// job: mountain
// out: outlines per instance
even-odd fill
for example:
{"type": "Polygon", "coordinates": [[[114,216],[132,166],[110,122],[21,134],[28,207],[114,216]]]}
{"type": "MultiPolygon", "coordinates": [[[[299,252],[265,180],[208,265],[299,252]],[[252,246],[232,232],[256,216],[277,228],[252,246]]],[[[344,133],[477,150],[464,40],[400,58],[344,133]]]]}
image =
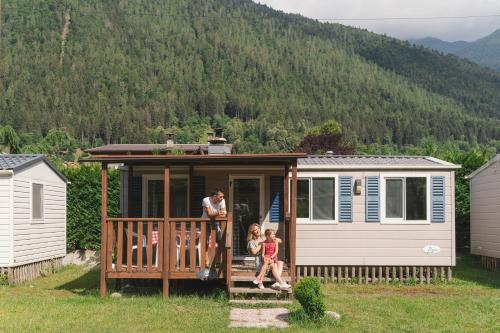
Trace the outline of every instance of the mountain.
{"type": "Polygon", "coordinates": [[[415,144],[430,135],[440,141],[459,140],[484,143],[500,139],[500,73],[482,67],[452,56],[446,56],[392,38],[337,24],[325,24],[296,15],[286,14],[248,0],[150,0],[146,1],[116,0],[13,0],[3,9],[0,51],[0,125],[12,124],[26,143],[34,142],[53,128],[64,128],[85,143],[162,141],[161,128],[174,128],[179,143],[203,140],[208,127],[222,126],[238,151],[285,151],[295,146],[308,128],[334,118],[343,125],[344,131],[353,141],[366,144],[375,143],[415,144]]]}
{"type": "Polygon", "coordinates": [[[416,44],[420,45],[448,54],[453,54],[460,57],[468,59],[472,61],[489,67],[496,70],[500,71],[500,29],[491,34],[474,42],[466,42],[462,41],[454,42],[447,42],[432,37],[411,41],[416,44]]]}

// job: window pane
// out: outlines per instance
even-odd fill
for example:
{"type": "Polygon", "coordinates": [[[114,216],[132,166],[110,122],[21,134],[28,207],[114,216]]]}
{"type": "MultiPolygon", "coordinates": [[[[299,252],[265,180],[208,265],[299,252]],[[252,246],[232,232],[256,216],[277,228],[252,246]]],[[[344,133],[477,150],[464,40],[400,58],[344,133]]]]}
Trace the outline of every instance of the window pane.
{"type": "Polygon", "coordinates": [[[41,184],[32,184],[32,218],[35,219],[42,219],[43,217],[43,185],[41,184]]]}
{"type": "Polygon", "coordinates": [[[309,180],[305,179],[301,179],[297,180],[297,218],[309,218],[309,180]]]}
{"type": "Polygon", "coordinates": [[[313,196],[312,200],[313,208],[313,220],[334,220],[335,216],[335,208],[334,204],[335,202],[334,198],[335,194],[335,179],[313,179],[313,196]]]}
{"type": "Polygon", "coordinates": [[[157,218],[159,217],[163,217],[163,209],[164,205],[163,200],[164,188],[164,184],[162,180],[148,180],[148,217],[153,217],[157,218]]]}
{"type": "Polygon", "coordinates": [[[427,196],[426,185],[426,178],[419,177],[417,178],[406,178],[406,220],[427,220],[427,201],[426,194],[427,196]]]}
{"type": "Polygon", "coordinates": [[[188,179],[171,179],[171,207],[170,216],[175,218],[179,217],[188,217],[187,207],[188,207],[188,179]]]}
{"type": "Polygon", "coordinates": [[[403,218],[403,179],[386,179],[386,218],[403,218]]]}

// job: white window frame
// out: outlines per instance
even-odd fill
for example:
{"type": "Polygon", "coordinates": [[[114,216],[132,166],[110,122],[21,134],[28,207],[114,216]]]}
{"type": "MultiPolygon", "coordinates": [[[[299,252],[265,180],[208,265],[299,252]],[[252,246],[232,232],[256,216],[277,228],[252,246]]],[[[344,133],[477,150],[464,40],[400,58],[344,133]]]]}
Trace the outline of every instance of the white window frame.
{"type": "Polygon", "coordinates": [[[312,224],[319,225],[326,224],[330,225],[339,223],[338,216],[339,218],[339,184],[338,179],[339,177],[337,173],[321,172],[323,173],[313,172],[303,172],[298,174],[297,180],[309,180],[309,218],[297,218],[296,220],[297,224],[306,224],[310,225],[312,224]],[[313,179],[334,179],[335,184],[334,185],[334,205],[335,213],[334,211],[335,218],[332,220],[313,220],[313,179]]]}
{"type": "Polygon", "coordinates": [[[30,208],[30,223],[35,224],[40,223],[44,223],[45,221],[45,186],[46,186],[44,182],[36,181],[30,181],[30,202],[29,200],[30,208]],[[33,205],[34,199],[33,201],[34,194],[33,187],[36,183],[36,185],[42,185],[41,196],[42,205],[41,209],[42,217],[38,219],[34,218],[33,217],[33,205]]]}
{"type": "MultiPolygon", "coordinates": [[[[149,201],[148,194],[148,186],[150,180],[164,180],[164,175],[158,174],[142,174],[142,213],[143,217],[148,217],[148,199],[149,201]]],[[[173,174],[175,175],[170,175],[170,179],[185,179],[188,181],[187,198],[188,208],[187,206],[189,216],[190,204],[190,191],[189,184],[190,180],[188,174],[173,174]]]]}
{"type": "Polygon", "coordinates": [[[380,191],[380,200],[381,224],[389,224],[412,225],[422,225],[431,224],[431,215],[430,198],[431,194],[430,181],[430,173],[382,173],[380,177],[381,178],[380,191]],[[403,218],[386,218],[386,179],[405,179],[407,178],[426,178],[426,220],[406,220],[406,180],[403,181],[403,218]]]}

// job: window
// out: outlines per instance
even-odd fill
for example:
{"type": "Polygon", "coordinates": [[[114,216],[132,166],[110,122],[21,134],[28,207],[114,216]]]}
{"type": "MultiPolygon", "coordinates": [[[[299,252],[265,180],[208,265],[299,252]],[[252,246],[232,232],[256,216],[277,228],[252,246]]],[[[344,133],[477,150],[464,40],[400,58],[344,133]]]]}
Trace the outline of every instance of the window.
{"type": "Polygon", "coordinates": [[[427,209],[427,201],[428,197],[427,190],[427,177],[393,177],[385,179],[385,218],[389,221],[427,221],[428,216],[427,209]]]}
{"type": "Polygon", "coordinates": [[[42,220],[44,216],[43,212],[44,208],[43,199],[43,185],[34,183],[32,185],[32,219],[35,220],[42,220]]]}
{"type": "Polygon", "coordinates": [[[170,216],[174,218],[183,217],[188,217],[188,180],[189,179],[184,178],[171,179],[170,194],[170,216]]]}
{"type": "Polygon", "coordinates": [[[297,180],[297,218],[309,218],[309,209],[309,179],[301,179],[297,180]]]}
{"type": "Polygon", "coordinates": [[[330,178],[306,178],[298,179],[297,184],[297,218],[304,222],[309,221],[320,222],[335,221],[335,207],[336,203],[335,198],[335,186],[336,182],[334,177],[330,178]]]}

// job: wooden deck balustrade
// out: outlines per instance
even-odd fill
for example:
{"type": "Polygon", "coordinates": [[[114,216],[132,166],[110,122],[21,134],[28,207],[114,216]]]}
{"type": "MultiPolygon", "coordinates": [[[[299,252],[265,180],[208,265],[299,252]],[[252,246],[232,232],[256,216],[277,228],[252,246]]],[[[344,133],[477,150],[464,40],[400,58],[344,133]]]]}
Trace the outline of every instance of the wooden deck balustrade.
{"type": "Polygon", "coordinates": [[[226,218],[219,218],[214,220],[206,218],[169,218],[165,224],[164,218],[106,218],[107,231],[106,248],[106,278],[132,278],[159,279],[163,278],[162,272],[167,269],[169,279],[195,279],[200,278],[199,272],[205,268],[211,271],[210,278],[226,278],[231,265],[232,221],[231,214],[226,218]],[[164,252],[165,240],[163,235],[169,235],[168,251],[164,252]],[[165,260],[165,253],[167,253],[169,260],[165,260]],[[166,234],[163,228],[168,228],[166,234]],[[163,264],[168,262],[168,268],[163,264]]]}

